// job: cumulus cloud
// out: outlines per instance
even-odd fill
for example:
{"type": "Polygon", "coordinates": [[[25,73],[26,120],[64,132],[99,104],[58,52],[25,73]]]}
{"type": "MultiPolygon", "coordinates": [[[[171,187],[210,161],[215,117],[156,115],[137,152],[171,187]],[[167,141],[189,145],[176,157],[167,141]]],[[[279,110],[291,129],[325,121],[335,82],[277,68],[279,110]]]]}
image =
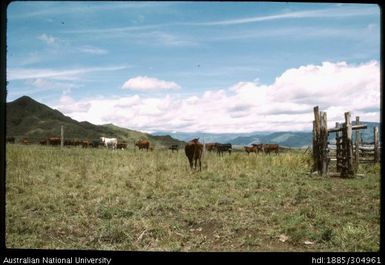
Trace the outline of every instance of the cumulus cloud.
{"type": "MultiPolygon", "coordinates": [[[[60,103],[62,110],[68,110],[67,114],[78,120],[87,120],[95,124],[112,123],[127,128],[146,131],[157,131],[161,130],[195,132],[193,131],[217,132],[285,131],[290,130],[312,130],[313,107],[317,105],[328,114],[328,127],[334,127],[336,121],[343,122],[344,118],[344,112],[349,111],[355,116],[360,116],[361,121],[380,121],[380,71],[378,62],[374,61],[363,64],[354,65],[343,62],[325,62],[319,65],[310,65],[289,69],[276,78],[272,84],[268,85],[245,81],[239,82],[223,89],[206,91],[201,94],[185,97],[175,94],[160,97],[136,95],[118,98],[101,98],[75,101],[63,96],[60,103]]],[[[148,77],[139,82],[145,90],[156,86],[148,82],[148,77]]],[[[156,80],[157,88],[166,81],[156,80]]]]}
{"type": "Polygon", "coordinates": [[[170,81],[158,80],[160,79],[144,76],[138,76],[128,80],[122,85],[122,89],[126,89],[144,91],[169,90],[167,89],[180,89],[180,87],[177,83],[170,81]]]}
{"type": "Polygon", "coordinates": [[[76,101],[65,92],[64,92],[59,101],[59,106],[56,108],[62,112],[68,114],[83,112],[83,113],[89,111],[90,107],[91,107],[91,103],[85,102],[78,102],[76,101]]]}
{"type": "Polygon", "coordinates": [[[39,35],[37,38],[38,39],[44,42],[49,45],[54,44],[56,41],[57,43],[57,38],[55,38],[52,36],[48,35],[44,33],[44,34],[39,35]]]}

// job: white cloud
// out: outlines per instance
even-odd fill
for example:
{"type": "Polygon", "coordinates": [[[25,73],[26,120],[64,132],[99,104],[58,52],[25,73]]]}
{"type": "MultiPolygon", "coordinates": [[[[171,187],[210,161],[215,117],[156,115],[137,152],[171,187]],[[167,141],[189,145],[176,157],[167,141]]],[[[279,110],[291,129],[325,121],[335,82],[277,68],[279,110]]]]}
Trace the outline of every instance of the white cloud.
{"type": "Polygon", "coordinates": [[[57,43],[57,38],[55,38],[52,36],[48,35],[44,33],[44,34],[39,35],[37,38],[38,39],[44,42],[49,45],[54,44],[56,41],[57,43]]]}
{"type": "Polygon", "coordinates": [[[84,53],[95,54],[100,55],[109,53],[108,52],[108,51],[104,49],[99,48],[91,46],[83,46],[79,48],[80,51],[84,53]]]}
{"type": "MultiPolygon", "coordinates": [[[[311,130],[313,118],[313,107],[318,105],[320,109],[328,113],[328,127],[334,127],[336,121],[343,122],[344,118],[344,112],[350,111],[353,116],[360,116],[361,121],[380,121],[380,71],[378,62],[374,61],[358,65],[351,65],[344,62],[333,63],[325,62],[320,65],[308,65],[287,70],[270,85],[265,85],[254,82],[239,82],[226,89],[206,91],[200,95],[185,97],[173,94],[160,97],[134,95],[120,98],[110,98],[88,99],[73,101],[64,97],[60,103],[59,110],[68,110],[67,114],[78,120],[87,120],[95,124],[114,123],[119,126],[137,130],[147,131],[170,130],[178,131],[235,132],[299,130],[311,130]]],[[[154,87],[143,81],[142,90],[154,87]]]]}
{"type": "Polygon", "coordinates": [[[379,12],[378,6],[374,5],[373,6],[364,8],[351,7],[337,8],[320,9],[300,11],[294,12],[288,12],[279,14],[264,16],[259,16],[227,20],[207,22],[191,23],[192,25],[213,26],[220,25],[218,26],[228,25],[232,25],[250,23],[265,21],[278,20],[287,19],[310,18],[338,17],[362,16],[366,16],[376,14],[379,12]]]}
{"type": "Polygon", "coordinates": [[[30,84],[37,88],[41,91],[46,90],[56,90],[54,89],[61,90],[68,90],[72,88],[79,87],[83,86],[79,84],[70,83],[66,82],[60,82],[48,80],[46,79],[38,78],[36,79],[30,79],[26,81],[26,84],[30,84]]]}
{"type": "Polygon", "coordinates": [[[7,68],[7,81],[13,80],[17,80],[43,78],[49,78],[63,80],[75,80],[79,77],[77,76],[87,73],[102,71],[112,71],[121,70],[127,68],[126,66],[114,66],[110,67],[94,67],[80,68],[57,70],[37,68],[7,68]]]}
{"type": "Polygon", "coordinates": [[[68,95],[68,92],[64,92],[59,101],[59,105],[57,108],[64,113],[68,114],[75,113],[83,113],[89,111],[90,107],[91,107],[91,103],[83,102],[76,102],[73,98],[68,95]]]}
{"type": "Polygon", "coordinates": [[[180,87],[179,85],[174,82],[170,81],[158,80],[160,79],[144,76],[138,76],[128,80],[122,85],[122,89],[126,89],[144,91],[169,90],[167,89],[179,89],[180,87]]]}

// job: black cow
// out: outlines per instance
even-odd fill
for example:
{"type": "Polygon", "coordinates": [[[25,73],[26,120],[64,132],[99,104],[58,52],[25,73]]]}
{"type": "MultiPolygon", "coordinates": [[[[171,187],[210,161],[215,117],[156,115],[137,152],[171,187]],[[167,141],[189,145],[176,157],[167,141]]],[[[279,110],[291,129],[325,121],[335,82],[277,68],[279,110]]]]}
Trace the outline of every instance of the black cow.
{"type": "Polygon", "coordinates": [[[173,150],[172,151],[173,153],[175,149],[178,153],[178,145],[176,144],[174,144],[172,145],[167,149],[173,150]]]}
{"type": "Polygon", "coordinates": [[[15,137],[7,137],[6,140],[7,143],[15,143],[15,137]]]}
{"type": "Polygon", "coordinates": [[[229,143],[224,144],[218,143],[215,144],[217,152],[218,155],[222,155],[222,157],[224,152],[229,152],[230,155],[232,150],[232,145],[229,143]]]}
{"type": "Polygon", "coordinates": [[[102,144],[100,140],[101,139],[93,139],[91,142],[91,146],[94,148],[98,148],[100,144],[101,145],[102,144]]]}

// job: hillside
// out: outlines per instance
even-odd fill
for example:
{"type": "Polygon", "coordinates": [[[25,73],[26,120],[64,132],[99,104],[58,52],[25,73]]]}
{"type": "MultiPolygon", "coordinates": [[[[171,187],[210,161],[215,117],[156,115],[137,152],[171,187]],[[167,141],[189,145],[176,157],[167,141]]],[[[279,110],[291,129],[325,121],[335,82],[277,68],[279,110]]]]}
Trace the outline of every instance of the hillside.
{"type": "Polygon", "coordinates": [[[119,127],[111,124],[105,125],[95,125],[88,122],[79,122],[64,115],[62,113],[36,101],[29,97],[24,96],[6,104],[6,117],[7,115],[6,126],[6,135],[15,137],[17,141],[23,138],[27,138],[32,142],[38,142],[39,140],[54,136],[60,136],[61,125],[64,125],[64,137],[68,139],[96,139],[102,136],[111,137],[116,137],[120,140],[126,141],[130,144],[139,139],[146,139],[156,146],[167,146],[171,144],[184,144],[184,142],[175,139],[169,136],[154,136],[140,132],[119,127]]]}

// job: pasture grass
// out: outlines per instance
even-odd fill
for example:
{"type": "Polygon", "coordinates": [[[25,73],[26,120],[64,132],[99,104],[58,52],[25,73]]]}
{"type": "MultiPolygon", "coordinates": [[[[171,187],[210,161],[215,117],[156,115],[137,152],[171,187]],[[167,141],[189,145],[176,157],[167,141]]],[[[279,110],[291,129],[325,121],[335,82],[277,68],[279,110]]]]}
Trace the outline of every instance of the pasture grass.
{"type": "Polygon", "coordinates": [[[362,251],[378,251],[380,238],[380,164],[359,167],[361,176],[348,179],[314,176],[310,174],[311,160],[303,151],[290,151],[276,155],[257,155],[238,152],[220,157],[212,153],[204,153],[201,172],[189,170],[187,159],[182,149],[177,154],[166,150],[150,152],[134,150],[114,151],[104,149],[60,148],[33,145],[27,146],[14,144],[6,147],[6,246],[11,248],[119,250],[142,251],[362,251]]]}

